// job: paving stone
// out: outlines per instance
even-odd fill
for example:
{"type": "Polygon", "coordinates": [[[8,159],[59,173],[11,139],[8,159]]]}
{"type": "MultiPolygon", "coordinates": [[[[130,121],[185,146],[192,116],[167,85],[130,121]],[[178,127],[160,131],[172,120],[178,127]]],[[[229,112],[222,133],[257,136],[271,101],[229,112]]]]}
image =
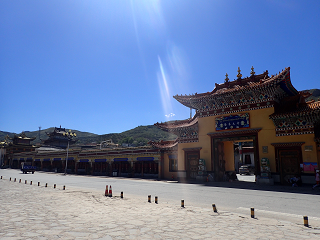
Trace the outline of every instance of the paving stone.
{"type": "MultiPolygon", "coordinates": [[[[17,184],[7,181],[0,181],[0,190],[1,194],[0,201],[0,216],[2,220],[0,224],[0,239],[7,239],[137,239],[316,239],[320,237],[320,228],[312,227],[308,228],[290,221],[280,221],[275,219],[263,218],[252,219],[248,216],[240,215],[225,211],[213,214],[212,210],[187,205],[186,208],[181,208],[171,203],[159,201],[159,204],[151,204],[141,200],[142,197],[121,199],[119,197],[107,198],[100,193],[69,188],[65,191],[58,191],[52,188],[40,188],[23,184],[17,184]]],[[[313,226],[320,226],[316,221],[313,226]]]]}

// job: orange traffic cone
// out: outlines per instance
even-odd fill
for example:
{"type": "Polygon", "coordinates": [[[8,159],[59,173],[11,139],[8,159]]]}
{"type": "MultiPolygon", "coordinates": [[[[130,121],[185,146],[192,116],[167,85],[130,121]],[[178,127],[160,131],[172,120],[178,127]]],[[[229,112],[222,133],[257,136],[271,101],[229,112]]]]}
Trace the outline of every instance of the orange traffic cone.
{"type": "Polygon", "coordinates": [[[112,188],[110,184],[109,193],[109,197],[112,197],[112,188]]]}
{"type": "Polygon", "coordinates": [[[106,185],[105,196],[108,196],[108,185],[106,185]]]}

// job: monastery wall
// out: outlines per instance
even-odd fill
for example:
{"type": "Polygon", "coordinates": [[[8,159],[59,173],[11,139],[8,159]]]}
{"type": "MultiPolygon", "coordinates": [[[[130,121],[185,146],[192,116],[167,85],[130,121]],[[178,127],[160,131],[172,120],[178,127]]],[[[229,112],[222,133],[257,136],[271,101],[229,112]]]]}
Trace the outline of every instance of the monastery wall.
{"type": "MultiPolygon", "coordinates": [[[[301,146],[303,162],[318,162],[317,149],[316,143],[314,141],[314,134],[308,134],[285,136],[276,136],[275,126],[273,122],[269,117],[274,111],[274,107],[260,109],[242,112],[239,113],[249,113],[250,119],[250,128],[240,128],[244,130],[247,129],[262,128],[258,133],[258,147],[257,151],[259,154],[259,161],[263,158],[269,158],[271,171],[275,173],[277,169],[275,155],[275,147],[271,144],[274,143],[306,142],[301,146]],[[305,151],[305,146],[312,146],[312,150],[305,151]],[[263,148],[268,150],[263,151],[263,148]]],[[[184,149],[201,148],[200,153],[200,158],[206,160],[206,166],[208,171],[212,170],[211,161],[211,140],[207,133],[231,131],[230,129],[226,130],[216,131],[215,126],[215,120],[217,117],[234,115],[238,113],[231,114],[227,114],[216,116],[203,117],[198,119],[199,129],[198,136],[200,142],[182,143],[178,144],[178,167],[179,171],[186,171],[185,160],[185,153],[184,149]]],[[[234,158],[233,141],[224,141],[224,150],[226,165],[225,164],[226,171],[232,171],[235,169],[234,162],[234,158]]]]}

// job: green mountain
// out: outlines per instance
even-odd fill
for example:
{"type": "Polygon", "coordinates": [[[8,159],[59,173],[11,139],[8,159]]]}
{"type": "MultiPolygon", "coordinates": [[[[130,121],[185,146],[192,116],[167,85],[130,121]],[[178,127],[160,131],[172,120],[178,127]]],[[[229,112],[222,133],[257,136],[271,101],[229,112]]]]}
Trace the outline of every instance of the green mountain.
{"type": "Polygon", "coordinates": [[[313,100],[318,101],[319,98],[320,100],[320,89],[310,89],[312,90],[308,90],[312,95],[307,98],[306,97],[306,101],[308,101],[313,100]]]}
{"type": "Polygon", "coordinates": [[[173,140],[177,138],[177,136],[173,134],[165,132],[166,131],[161,130],[155,126],[153,125],[150,125],[146,126],[139,126],[135,128],[118,134],[112,133],[110,134],[100,135],[101,140],[111,139],[115,143],[126,143],[133,144],[137,146],[145,145],[150,141],[171,140],[173,140]]]}
{"type": "MultiPolygon", "coordinates": [[[[118,144],[125,143],[132,144],[136,146],[140,146],[147,145],[148,141],[170,140],[174,140],[176,137],[176,135],[165,132],[159,129],[153,125],[146,126],[139,126],[133,129],[120,133],[114,133],[99,135],[87,132],[84,132],[77,130],[70,129],[77,134],[76,141],[77,139],[77,144],[81,145],[90,143],[94,142],[99,143],[106,140],[111,139],[115,143],[120,143],[118,144]]],[[[35,144],[40,143],[39,136],[39,131],[24,131],[28,137],[35,137],[37,138],[31,143],[35,144]]],[[[53,127],[46,129],[40,131],[40,139],[45,141],[48,137],[46,133],[52,132],[54,128],[53,127]]],[[[4,140],[5,136],[10,135],[8,136],[12,138],[14,135],[14,133],[0,131],[0,141],[4,140]]]]}

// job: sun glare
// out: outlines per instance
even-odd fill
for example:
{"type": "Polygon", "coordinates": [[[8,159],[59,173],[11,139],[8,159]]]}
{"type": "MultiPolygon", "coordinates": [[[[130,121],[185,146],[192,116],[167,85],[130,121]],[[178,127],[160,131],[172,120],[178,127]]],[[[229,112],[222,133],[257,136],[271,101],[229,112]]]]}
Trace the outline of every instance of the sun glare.
{"type": "Polygon", "coordinates": [[[162,103],[164,113],[167,118],[174,116],[174,115],[172,112],[171,96],[167,79],[163,65],[160,57],[158,56],[159,67],[160,71],[158,74],[158,81],[159,87],[162,103]]]}

